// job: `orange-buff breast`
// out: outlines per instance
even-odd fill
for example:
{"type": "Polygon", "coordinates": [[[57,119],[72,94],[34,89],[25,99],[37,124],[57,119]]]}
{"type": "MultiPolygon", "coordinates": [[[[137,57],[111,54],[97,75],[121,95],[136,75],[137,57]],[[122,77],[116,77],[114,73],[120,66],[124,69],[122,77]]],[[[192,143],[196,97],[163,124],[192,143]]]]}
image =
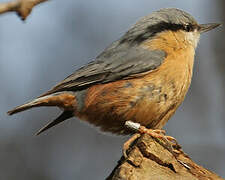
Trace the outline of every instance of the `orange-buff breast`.
{"type": "Polygon", "coordinates": [[[143,46],[152,49],[159,48],[163,50],[168,54],[162,65],[158,69],[148,73],[143,76],[132,79],[118,81],[105,84],[96,85],[89,88],[85,97],[85,104],[83,109],[76,113],[76,116],[90,123],[100,127],[102,131],[107,131],[119,134],[129,134],[130,132],[124,128],[124,123],[129,120],[135,122],[137,122],[149,128],[156,129],[162,128],[168,120],[175,112],[175,111],[182,102],[187,92],[191,81],[194,56],[194,48],[185,44],[172,44],[176,42],[175,36],[164,36],[162,32],[161,38],[154,40],[159,42],[146,42],[143,46]],[[164,43],[166,42],[171,42],[169,46],[164,43]],[[161,45],[157,48],[157,43],[161,45]]]}

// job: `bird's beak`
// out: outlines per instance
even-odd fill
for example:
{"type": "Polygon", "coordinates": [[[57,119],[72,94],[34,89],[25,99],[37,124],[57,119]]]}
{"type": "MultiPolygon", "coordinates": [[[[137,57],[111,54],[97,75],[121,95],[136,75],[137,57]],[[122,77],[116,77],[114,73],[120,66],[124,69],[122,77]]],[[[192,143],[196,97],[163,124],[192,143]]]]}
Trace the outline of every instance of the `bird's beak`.
{"type": "Polygon", "coordinates": [[[199,27],[198,31],[201,33],[203,33],[211,30],[221,25],[220,23],[209,23],[207,24],[200,24],[199,27]]]}

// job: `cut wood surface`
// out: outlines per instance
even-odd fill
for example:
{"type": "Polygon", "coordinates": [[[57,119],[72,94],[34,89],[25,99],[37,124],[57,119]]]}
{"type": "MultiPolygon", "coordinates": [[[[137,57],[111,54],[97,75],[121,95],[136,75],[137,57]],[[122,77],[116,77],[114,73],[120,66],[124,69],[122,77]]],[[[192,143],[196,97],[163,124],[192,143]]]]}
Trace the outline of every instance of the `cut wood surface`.
{"type": "Polygon", "coordinates": [[[121,157],[117,165],[107,179],[108,180],[215,180],[222,180],[222,178],[210,171],[196,164],[188,155],[184,153],[179,145],[175,149],[180,153],[174,153],[170,152],[167,144],[161,140],[153,138],[148,135],[144,134],[134,142],[128,150],[127,154],[127,158],[121,157]]]}

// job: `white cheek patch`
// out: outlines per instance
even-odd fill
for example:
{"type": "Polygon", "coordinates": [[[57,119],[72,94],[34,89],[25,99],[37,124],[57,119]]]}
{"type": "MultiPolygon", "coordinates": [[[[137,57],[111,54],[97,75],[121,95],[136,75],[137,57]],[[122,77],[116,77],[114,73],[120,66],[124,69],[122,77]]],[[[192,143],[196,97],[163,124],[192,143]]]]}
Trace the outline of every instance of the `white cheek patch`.
{"type": "Polygon", "coordinates": [[[186,33],[186,41],[187,41],[191,44],[192,44],[194,48],[196,48],[199,41],[200,35],[197,31],[196,29],[194,32],[190,32],[186,33]]]}

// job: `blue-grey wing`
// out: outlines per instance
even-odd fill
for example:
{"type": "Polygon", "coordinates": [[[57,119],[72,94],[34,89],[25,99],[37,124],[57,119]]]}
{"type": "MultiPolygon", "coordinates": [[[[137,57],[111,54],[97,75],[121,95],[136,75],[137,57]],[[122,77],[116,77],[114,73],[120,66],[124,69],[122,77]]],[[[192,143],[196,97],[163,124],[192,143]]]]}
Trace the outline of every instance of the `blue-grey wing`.
{"type": "Polygon", "coordinates": [[[105,83],[111,82],[123,79],[131,78],[138,74],[148,72],[153,70],[159,67],[162,63],[166,56],[165,52],[161,50],[150,50],[140,46],[129,46],[125,44],[120,44],[119,41],[115,41],[111,46],[106,49],[93,61],[79,69],[58,84],[52,89],[48,92],[46,94],[67,90],[76,91],[84,89],[96,84],[105,83]]]}

